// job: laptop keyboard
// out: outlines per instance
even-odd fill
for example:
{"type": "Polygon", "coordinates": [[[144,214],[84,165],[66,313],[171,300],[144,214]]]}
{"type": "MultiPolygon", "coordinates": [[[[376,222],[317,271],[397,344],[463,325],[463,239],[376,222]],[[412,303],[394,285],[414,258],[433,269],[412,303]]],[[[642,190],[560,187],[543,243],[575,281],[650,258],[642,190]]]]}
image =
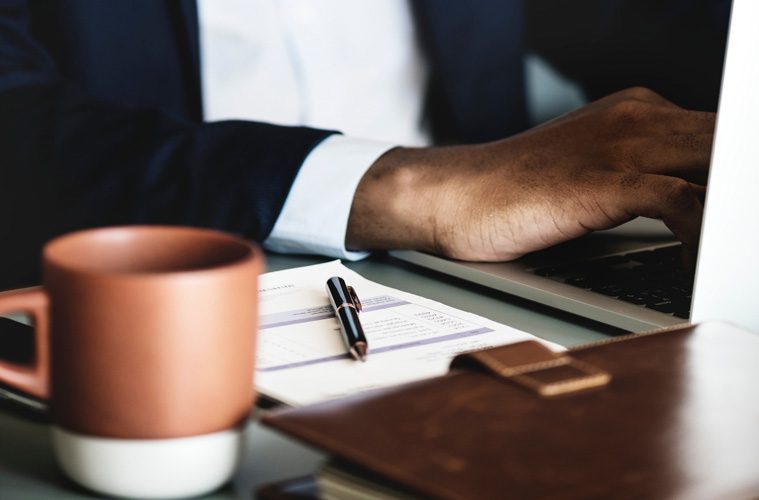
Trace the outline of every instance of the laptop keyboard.
{"type": "Polygon", "coordinates": [[[692,295],[694,274],[681,268],[680,261],[680,245],[600,258],[564,266],[538,268],[533,273],[580,288],[589,290],[627,302],[682,318],[688,319],[692,295]]]}

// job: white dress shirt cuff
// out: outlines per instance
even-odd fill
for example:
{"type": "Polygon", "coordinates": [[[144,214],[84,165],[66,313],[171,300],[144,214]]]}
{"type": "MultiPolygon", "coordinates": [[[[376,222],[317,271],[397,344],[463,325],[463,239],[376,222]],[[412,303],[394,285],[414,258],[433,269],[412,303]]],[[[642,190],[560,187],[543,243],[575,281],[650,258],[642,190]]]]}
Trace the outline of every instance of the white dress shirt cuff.
{"type": "Polygon", "coordinates": [[[307,156],[296,177],[272,231],[263,244],[266,249],[276,252],[317,254],[350,260],[358,260],[366,257],[368,252],[348,251],[345,247],[345,239],[350,211],[356,189],[361,178],[371,165],[383,154],[396,145],[383,142],[334,135],[325,139],[307,156]]]}

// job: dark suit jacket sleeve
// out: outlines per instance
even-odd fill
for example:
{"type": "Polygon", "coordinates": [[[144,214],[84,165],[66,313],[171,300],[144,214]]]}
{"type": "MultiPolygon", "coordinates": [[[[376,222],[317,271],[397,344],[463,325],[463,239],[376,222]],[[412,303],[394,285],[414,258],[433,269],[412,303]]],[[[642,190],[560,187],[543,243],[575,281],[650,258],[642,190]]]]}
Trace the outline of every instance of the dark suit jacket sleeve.
{"type": "Polygon", "coordinates": [[[252,122],[232,121],[203,124],[186,121],[159,109],[132,109],[92,99],[60,75],[48,55],[28,32],[25,1],[13,1],[0,4],[0,205],[0,225],[2,252],[0,256],[0,286],[35,279],[40,247],[45,240],[64,231],[99,225],[142,223],[167,223],[212,227],[231,231],[259,241],[268,236],[300,165],[311,150],[331,132],[297,127],[281,127],[252,122]]]}

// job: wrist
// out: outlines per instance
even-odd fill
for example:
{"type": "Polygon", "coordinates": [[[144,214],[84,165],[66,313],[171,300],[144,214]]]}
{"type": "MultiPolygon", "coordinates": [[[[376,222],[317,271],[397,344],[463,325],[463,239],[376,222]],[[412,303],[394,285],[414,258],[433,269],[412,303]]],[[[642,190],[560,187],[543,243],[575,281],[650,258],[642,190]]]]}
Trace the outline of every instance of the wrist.
{"type": "Polygon", "coordinates": [[[450,222],[455,219],[455,214],[445,212],[455,208],[456,204],[454,200],[463,185],[458,178],[463,172],[459,169],[450,169],[445,166],[461,164],[464,146],[439,148],[394,148],[378,158],[361,179],[352,204],[346,236],[347,248],[384,250],[402,248],[445,254],[450,222]]]}
{"type": "Polygon", "coordinates": [[[374,162],[359,182],[352,204],[346,236],[346,246],[351,249],[413,249],[432,252],[438,251],[438,218],[433,207],[438,205],[436,198],[441,195],[440,184],[443,180],[440,175],[436,175],[434,166],[437,162],[438,150],[434,148],[406,148],[398,147],[387,152],[374,162]]]}

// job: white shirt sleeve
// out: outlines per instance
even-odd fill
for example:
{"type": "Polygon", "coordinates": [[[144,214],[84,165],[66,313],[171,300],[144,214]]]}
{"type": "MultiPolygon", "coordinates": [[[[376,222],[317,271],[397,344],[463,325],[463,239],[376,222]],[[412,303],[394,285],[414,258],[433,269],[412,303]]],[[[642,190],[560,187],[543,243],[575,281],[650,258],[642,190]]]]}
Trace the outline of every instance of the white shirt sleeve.
{"type": "Polygon", "coordinates": [[[325,139],[307,156],[296,177],[272,231],[263,244],[265,248],[271,251],[286,253],[310,253],[351,260],[358,260],[366,257],[369,253],[348,251],[345,247],[345,239],[350,211],[357,186],[363,175],[376,160],[396,144],[334,135],[325,139]]]}

